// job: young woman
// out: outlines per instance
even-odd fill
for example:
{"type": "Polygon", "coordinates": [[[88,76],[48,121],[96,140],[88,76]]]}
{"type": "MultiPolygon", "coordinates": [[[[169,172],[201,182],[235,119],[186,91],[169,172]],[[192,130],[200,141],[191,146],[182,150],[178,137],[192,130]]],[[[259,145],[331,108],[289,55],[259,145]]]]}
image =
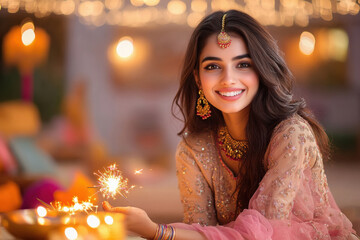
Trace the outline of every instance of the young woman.
{"type": "Polygon", "coordinates": [[[127,217],[127,228],[149,239],[259,239],[350,239],[355,236],[350,222],[338,208],[328,187],[323,165],[323,159],[328,159],[329,149],[328,139],[323,129],[305,107],[304,100],[294,100],[292,93],[293,78],[280,53],[275,41],[265,29],[249,15],[235,10],[224,12],[216,12],[206,17],[195,29],[189,43],[182,72],[180,88],[173,102],[179,107],[184,117],[184,127],[180,133],[183,138],[177,149],[177,171],[182,202],[184,207],[184,222],[168,225],[157,224],[151,221],[145,212],[136,208],[111,207],[106,201],[103,205],[105,210],[125,213],[127,217]]]}

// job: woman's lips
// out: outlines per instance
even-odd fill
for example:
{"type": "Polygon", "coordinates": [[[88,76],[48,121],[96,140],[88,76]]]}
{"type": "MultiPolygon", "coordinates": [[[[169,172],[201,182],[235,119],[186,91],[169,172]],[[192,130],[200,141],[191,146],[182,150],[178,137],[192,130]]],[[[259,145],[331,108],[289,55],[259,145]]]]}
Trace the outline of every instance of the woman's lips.
{"type": "Polygon", "coordinates": [[[222,98],[226,100],[236,100],[240,98],[242,94],[245,90],[243,89],[239,89],[235,90],[221,90],[216,92],[220,95],[221,99],[222,98]]]}
{"type": "Polygon", "coordinates": [[[220,91],[218,92],[221,96],[230,97],[236,96],[241,94],[244,90],[242,89],[243,90],[231,91],[220,91]]]}

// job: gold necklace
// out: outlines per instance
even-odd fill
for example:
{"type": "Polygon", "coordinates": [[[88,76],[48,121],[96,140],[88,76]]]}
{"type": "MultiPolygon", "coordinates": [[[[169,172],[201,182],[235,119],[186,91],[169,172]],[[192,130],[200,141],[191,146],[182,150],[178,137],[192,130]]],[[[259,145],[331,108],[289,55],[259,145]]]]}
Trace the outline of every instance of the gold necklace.
{"type": "Polygon", "coordinates": [[[218,138],[217,138],[219,146],[221,147],[221,150],[225,152],[226,156],[227,156],[231,159],[237,161],[241,160],[243,156],[244,156],[248,149],[248,141],[244,140],[236,140],[231,137],[226,126],[224,126],[219,129],[218,138]]]}

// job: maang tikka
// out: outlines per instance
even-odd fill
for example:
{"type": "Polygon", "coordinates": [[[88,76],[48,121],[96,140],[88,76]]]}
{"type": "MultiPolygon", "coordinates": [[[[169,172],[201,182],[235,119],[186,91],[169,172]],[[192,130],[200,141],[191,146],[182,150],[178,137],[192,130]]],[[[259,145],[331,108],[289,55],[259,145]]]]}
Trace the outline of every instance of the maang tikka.
{"type": "Polygon", "coordinates": [[[230,46],[231,42],[231,40],[230,35],[225,32],[225,18],[227,14],[224,14],[222,18],[222,28],[220,32],[217,37],[218,45],[222,48],[226,48],[230,46]]]}

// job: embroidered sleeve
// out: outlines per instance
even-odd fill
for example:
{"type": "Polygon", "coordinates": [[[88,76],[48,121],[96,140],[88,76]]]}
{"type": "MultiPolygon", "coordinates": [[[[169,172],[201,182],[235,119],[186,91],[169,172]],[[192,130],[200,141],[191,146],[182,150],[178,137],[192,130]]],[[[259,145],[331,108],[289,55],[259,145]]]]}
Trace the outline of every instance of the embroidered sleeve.
{"type": "Polygon", "coordinates": [[[194,155],[185,143],[181,142],[178,147],[176,154],[176,163],[178,182],[181,199],[184,209],[184,223],[198,223],[202,225],[216,225],[217,223],[214,205],[214,200],[212,192],[199,167],[195,159],[194,155]]]}
{"type": "Polygon", "coordinates": [[[304,179],[304,167],[309,161],[309,156],[308,151],[314,144],[316,148],[316,143],[308,140],[313,134],[306,123],[297,121],[299,122],[286,122],[275,131],[269,145],[269,152],[268,157],[265,161],[268,169],[250,203],[250,207],[257,210],[269,219],[285,219],[289,218],[294,202],[295,197],[298,192],[300,185],[304,179]]]}

